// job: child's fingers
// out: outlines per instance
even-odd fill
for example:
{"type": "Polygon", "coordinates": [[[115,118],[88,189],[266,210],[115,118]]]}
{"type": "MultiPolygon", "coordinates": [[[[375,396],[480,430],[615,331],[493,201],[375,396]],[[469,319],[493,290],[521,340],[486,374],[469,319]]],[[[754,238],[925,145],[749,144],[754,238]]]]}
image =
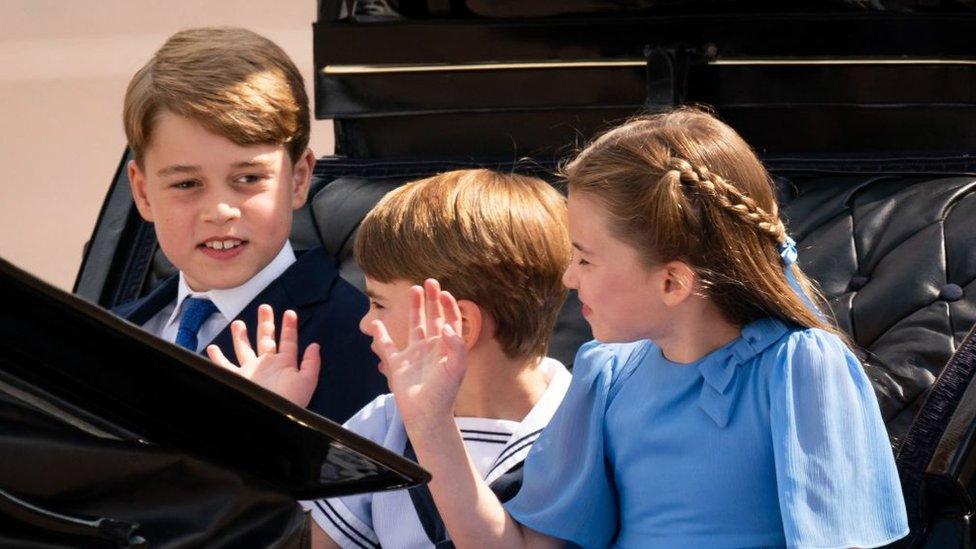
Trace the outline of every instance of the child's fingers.
{"type": "Polygon", "coordinates": [[[370,347],[375,356],[379,358],[379,363],[377,364],[377,368],[380,373],[387,377],[389,373],[386,368],[386,363],[383,359],[384,352],[379,344],[378,339],[374,337],[371,343],[370,347]]]}
{"type": "Polygon", "coordinates": [[[426,327],[426,320],[424,317],[424,289],[418,286],[414,286],[410,288],[410,304],[409,327],[408,341],[411,343],[425,339],[427,334],[426,327]]]}
{"type": "Polygon", "coordinates": [[[397,351],[397,350],[383,322],[379,320],[375,320],[371,322],[373,342],[372,347],[382,362],[389,364],[389,360],[397,351]]]}
{"type": "Polygon", "coordinates": [[[274,315],[273,310],[268,304],[262,304],[258,310],[258,324],[256,332],[257,352],[259,356],[268,353],[276,353],[275,332],[274,315]]]}
{"type": "Polygon", "coordinates": [[[440,335],[444,325],[444,312],[438,297],[440,293],[440,286],[438,281],[434,279],[427,279],[424,283],[424,294],[425,311],[428,327],[428,333],[432,336],[436,336],[440,335]]]}
{"type": "Polygon", "coordinates": [[[230,324],[233,346],[237,360],[242,366],[255,360],[256,356],[250,344],[245,323],[239,320],[235,320],[230,324]]]}
{"type": "Polygon", "coordinates": [[[453,295],[446,291],[442,291],[438,297],[445,315],[445,323],[453,328],[455,334],[460,335],[462,332],[462,316],[457,302],[453,295]]]}
{"type": "Polygon", "coordinates": [[[316,385],[319,377],[321,362],[320,358],[319,345],[315,343],[311,343],[305,350],[300,367],[300,375],[311,383],[312,389],[316,385]]]}
{"type": "Polygon", "coordinates": [[[458,333],[453,330],[452,326],[448,324],[444,329],[444,339],[447,349],[447,365],[451,372],[460,379],[463,375],[466,368],[466,364],[465,359],[466,351],[463,339],[458,333]]]}
{"type": "Polygon", "coordinates": [[[239,373],[239,368],[227,359],[218,346],[214,345],[208,345],[206,350],[209,357],[213,363],[226,369],[239,373]]]}
{"type": "Polygon", "coordinates": [[[292,358],[293,360],[297,360],[298,355],[297,314],[293,310],[288,310],[283,314],[279,348],[280,353],[292,358]]]}

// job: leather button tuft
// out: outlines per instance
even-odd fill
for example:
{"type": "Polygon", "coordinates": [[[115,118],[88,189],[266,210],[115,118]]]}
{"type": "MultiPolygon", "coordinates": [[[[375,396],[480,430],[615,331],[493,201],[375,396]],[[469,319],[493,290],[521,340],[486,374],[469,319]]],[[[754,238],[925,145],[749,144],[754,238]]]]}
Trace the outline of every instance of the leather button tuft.
{"type": "Polygon", "coordinates": [[[851,279],[850,284],[850,289],[856,291],[861,289],[866,286],[870,279],[866,276],[856,276],[851,279]]]}
{"type": "Polygon", "coordinates": [[[963,289],[958,285],[953,283],[949,283],[942,288],[939,295],[940,299],[949,302],[957,301],[963,297],[963,289]]]}

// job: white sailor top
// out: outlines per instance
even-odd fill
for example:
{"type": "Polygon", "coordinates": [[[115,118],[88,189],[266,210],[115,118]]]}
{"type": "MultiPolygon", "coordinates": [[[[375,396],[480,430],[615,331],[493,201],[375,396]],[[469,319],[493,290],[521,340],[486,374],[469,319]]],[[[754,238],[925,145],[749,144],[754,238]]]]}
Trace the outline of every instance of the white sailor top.
{"type": "MultiPolygon", "coordinates": [[[[423,548],[451,546],[425,486],[417,489],[372,493],[302,502],[318,525],[341,547],[371,549],[380,547],[401,548],[423,548]]],[[[506,484],[507,477],[520,477],[521,466],[531,447],[555,412],[569,387],[571,376],[562,363],[547,357],[541,365],[549,385],[539,400],[521,422],[484,418],[457,417],[456,422],[473,463],[488,484],[499,493],[499,485],[508,492],[503,499],[515,494],[506,484]]],[[[344,427],[389,449],[415,459],[392,394],[385,394],[369,403],[345,423],[344,427]]]]}

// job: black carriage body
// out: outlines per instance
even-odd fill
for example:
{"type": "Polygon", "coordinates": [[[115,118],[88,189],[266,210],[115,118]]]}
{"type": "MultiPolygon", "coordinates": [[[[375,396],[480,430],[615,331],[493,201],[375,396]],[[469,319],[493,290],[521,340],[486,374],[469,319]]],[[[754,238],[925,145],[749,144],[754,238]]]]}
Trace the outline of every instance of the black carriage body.
{"type": "MultiPolygon", "coordinates": [[[[314,32],[316,115],[335,120],[336,155],[318,159],[309,205],[296,216],[291,239],[297,250],[322,244],[335,257],[343,277],[361,288],[363,278],[350,251],[359,221],[384,193],[406,181],[453,168],[482,166],[521,171],[551,179],[556,164],[597,132],[638,113],[682,103],[708,104],[752,144],[775,176],[790,231],[799,244],[801,266],[820,283],[842,327],[867,351],[867,370],[877,392],[902,477],[912,526],[906,546],[970,547],[973,534],[976,408],[976,342],[966,338],[976,320],[976,49],[976,4],[968,1],[902,1],[738,2],[719,1],[545,2],[386,0],[391,12],[363,13],[353,1],[321,0],[314,32]]],[[[75,292],[108,308],[142,294],[173,269],[156,249],[153,233],[137,216],[120,166],[80,272],[75,292]]],[[[572,297],[560,316],[551,353],[568,364],[589,332],[572,297]]]]}

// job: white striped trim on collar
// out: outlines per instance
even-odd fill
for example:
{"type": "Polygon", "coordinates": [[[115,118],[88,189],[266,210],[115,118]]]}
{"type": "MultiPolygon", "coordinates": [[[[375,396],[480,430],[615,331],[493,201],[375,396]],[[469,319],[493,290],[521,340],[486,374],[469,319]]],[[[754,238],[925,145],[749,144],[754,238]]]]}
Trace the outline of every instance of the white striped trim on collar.
{"type": "Polygon", "coordinates": [[[538,438],[557,410],[570,385],[571,375],[568,371],[559,361],[546,357],[540,365],[549,383],[541,398],[529,412],[509,439],[507,444],[490,468],[485,478],[485,482],[489,485],[525,459],[532,445],[538,438]]]}
{"type": "MultiPolygon", "coordinates": [[[[312,510],[320,512],[346,540],[353,545],[365,549],[379,549],[381,546],[375,532],[364,525],[350,513],[340,501],[338,508],[328,499],[313,500],[315,508],[312,510]]],[[[348,543],[341,543],[341,540],[333,540],[343,546],[348,546],[348,543]]],[[[330,536],[334,532],[329,532],[330,536]]]]}

